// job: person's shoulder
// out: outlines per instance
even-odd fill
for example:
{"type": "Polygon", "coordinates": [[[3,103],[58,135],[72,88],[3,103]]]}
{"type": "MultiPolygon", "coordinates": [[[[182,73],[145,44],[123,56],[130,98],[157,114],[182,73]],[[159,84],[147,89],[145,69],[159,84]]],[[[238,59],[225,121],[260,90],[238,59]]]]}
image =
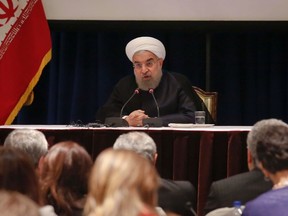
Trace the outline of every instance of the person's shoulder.
{"type": "Polygon", "coordinates": [[[245,211],[248,212],[246,211],[252,212],[256,210],[257,212],[259,208],[261,209],[265,208],[264,209],[268,210],[271,204],[273,205],[273,199],[271,201],[271,198],[274,198],[274,191],[270,190],[265,193],[262,194],[255,198],[256,199],[251,200],[245,204],[245,211]]]}
{"type": "Polygon", "coordinates": [[[190,190],[194,190],[195,189],[191,182],[187,181],[175,181],[167,179],[163,179],[162,177],[161,182],[161,187],[162,187],[168,190],[183,190],[181,189],[188,190],[186,189],[190,190]]]}
{"type": "Polygon", "coordinates": [[[238,199],[239,199],[240,196],[242,201],[243,200],[243,196],[250,196],[250,191],[248,195],[248,193],[245,186],[249,185],[249,181],[251,181],[251,179],[250,174],[255,175],[249,171],[248,172],[242,173],[212,182],[204,211],[207,213],[215,209],[223,207],[230,207],[232,204],[233,200],[238,199]]]}
{"type": "Polygon", "coordinates": [[[239,193],[244,194],[244,193],[248,196],[253,196],[256,194],[260,194],[272,188],[272,184],[270,181],[266,181],[264,180],[264,176],[260,170],[253,170],[251,171],[250,171],[238,174],[221,180],[215,181],[211,184],[210,191],[210,192],[222,194],[233,194],[239,193]],[[247,193],[244,192],[246,191],[247,193]]]}
{"type": "Polygon", "coordinates": [[[189,81],[189,80],[186,75],[176,72],[172,71],[168,71],[166,70],[163,72],[167,74],[167,76],[172,77],[179,81],[189,81]]]}
{"type": "Polygon", "coordinates": [[[246,179],[247,180],[252,179],[250,178],[262,177],[262,176],[261,172],[255,171],[248,171],[246,172],[240,173],[229,177],[224,179],[218,180],[213,182],[212,185],[222,185],[224,186],[228,184],[226,183],[234,182],[238,182],[246,179]]]}
{"type": "Polygon", "coordinates": [[[173,212],[177,213],[181,215],[189,215],[190,210],[189,209],[194,207],[195,203],[195,197],[196,195],[194,186],[188,181],[176,181],[165,179],[161,179],[161,184],[158,193],[158,202],[159,206],[163,208],[165,210],[169,210],[173,212]]]}
{"type": "Polygon", "coordinates": [[[245,207],[244,212],[247,215],[286,215],[282,213],[288,210],[287,204],[288,192],[288,187],[287,187],[279,189],[274,190],[270,190],[266,192],[260,195],[254,199],[246,203],[245,207]]]}
{"type": "Polygon", "coordinates": [[[175,83],[175,85],[181,86],[183,88],[187,90],[185,91],[192,91],[192,85],[190,81],[185,75],[175,72],[173,72],[165,70],[166,71],[163,71],[164,78],[165,76],[167,80],[171,80],[168,82],[175,83]]]}
{"type": "Polygon", "coordinates": [[[288,196],[288,186],[278,189],[269,190],[265,193],[262,194],[255,199],[251,201],[251,203],[258,202],[263,202],[267,201],[267,204],[271,204],[272,205],[279,202],[282,202],[282,200],[287,200],[288,196]]]}

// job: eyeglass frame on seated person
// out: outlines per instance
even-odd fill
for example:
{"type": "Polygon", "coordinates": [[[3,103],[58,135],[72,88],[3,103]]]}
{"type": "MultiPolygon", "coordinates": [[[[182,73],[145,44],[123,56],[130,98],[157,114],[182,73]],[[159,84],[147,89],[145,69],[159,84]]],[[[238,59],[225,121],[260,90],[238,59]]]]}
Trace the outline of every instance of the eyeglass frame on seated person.
{"type": "Polygon", "coordinates": [[[137,62],[133,63],[133,68],[136,70],[141,70],[144,64],[146,68],[150,68],[149,69],[153,67],[159,59],[160,58],[155,59],[151,58],[152,59],[148,59],[145,63],[141,63],[137,62]]]}

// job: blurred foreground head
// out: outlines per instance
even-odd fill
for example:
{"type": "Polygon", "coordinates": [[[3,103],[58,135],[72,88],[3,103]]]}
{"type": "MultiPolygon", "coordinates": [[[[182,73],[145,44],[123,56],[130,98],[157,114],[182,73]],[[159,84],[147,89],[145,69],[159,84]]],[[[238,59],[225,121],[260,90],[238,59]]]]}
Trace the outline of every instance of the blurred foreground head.
{"type": "Polygon", "coordinates": [[[49,204],[54,206],[55,212],[59,215],[72,215],[72,212],[77,209],[81,210],[84,206],[85,197],[88,192],[88,181],[93,162],[91,157],[85,149],[77,143],[70,141],[66,141],[55,144],[51,147],[39,166],[40,166],[40,176],[41,196],[43,204],[49,204]]]}
{"type": "Polygon", "coordinates": [[[11,132],[8,135],[4,142],[4,146],[6,146],[16,148],[26,152],[33,161],[35,167],[37,166],[40,159],[43,156],[47,153],[48,149],[48,143],[43,133],[37,130],[33,129],[16,129],[11,132]]]}
{"type": "MultiPolygon", "coordinates": [[[[271,119],[267,119],[261,120],[255,123],[252,128],[247,137],[247,146],[250,153],[253,159],[253,165],[256,166],[257,164],[257,160],[259,159],[257,155],[257,150],[260,143],[262,147],[264,142],[266,147],[274,145],[276,145],[281,148],[285,147],[283,146],[285,145],[279,146],[280,142],[286,141],[284,140],[286,136],[286,138],[288,134],[286,135],[285,135],[285,131],[288,126],[286,123],[281,120],[280,120],[272,118],[271,119]]],[[[273,157],[275,156],[270,155],[273,157]]]]}
{"type": "Polygon", "coordinates": [[[93,167],[89,183],[89,193],[85,209],[85,215],[93,215],[98,216],[102,215],[117,216],[137,216],[142,212],[146,210],[154,212],[157,201],[157,193],[159,182],[159,177],[155,168],[148,160],[129,150],[119,150],[107,149],[98,156],[93,167]]]}
{"type": "Polygon", "coordinates": [[[39,192],[38,181],[34,167],[30,159],[26,153],[18,149],[0,146],[0,189],[12,191],[16,191],[27,196],[37,203],[39,202],[39,192]]]}
{"type": "Polygon", "coordinates": [[[114,149],[122,149],[131,150],[142,156],[146,158],[155,164],[156,163],[157,155],[157,150],[156,145],[153,139],[147,134],[143,132],[132,131],[134,132],[130,132],[122,134],[117,138],[113,146],[114,149]]]}

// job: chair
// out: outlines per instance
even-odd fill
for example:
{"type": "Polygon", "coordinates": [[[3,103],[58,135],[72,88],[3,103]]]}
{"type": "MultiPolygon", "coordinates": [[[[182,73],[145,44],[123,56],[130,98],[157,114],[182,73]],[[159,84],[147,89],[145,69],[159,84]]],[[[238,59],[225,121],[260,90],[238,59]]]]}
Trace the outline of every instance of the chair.
{"type": "Polygon", "coordinates": [[[216,122],[217,116],[217,108],[218,96],[218,92],[213,92],[205,91],[199,87],[193,86],[193,88],[196,92],[198,95],[202,100],[206,106],[212,117],[215,122],[216,122]]]}

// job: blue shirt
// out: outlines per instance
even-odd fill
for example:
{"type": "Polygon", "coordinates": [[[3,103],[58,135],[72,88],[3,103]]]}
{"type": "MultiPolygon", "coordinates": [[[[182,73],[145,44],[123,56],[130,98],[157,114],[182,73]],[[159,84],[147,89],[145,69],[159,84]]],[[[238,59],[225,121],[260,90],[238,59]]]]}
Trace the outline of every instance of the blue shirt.
{"type": "Polygon", "coordinates": [[[247,203],[243,213],[243,216],[288,216],[288,186],[282,188],[273,190],[273,189],[266,192],[255,199],[247,203]]]}

